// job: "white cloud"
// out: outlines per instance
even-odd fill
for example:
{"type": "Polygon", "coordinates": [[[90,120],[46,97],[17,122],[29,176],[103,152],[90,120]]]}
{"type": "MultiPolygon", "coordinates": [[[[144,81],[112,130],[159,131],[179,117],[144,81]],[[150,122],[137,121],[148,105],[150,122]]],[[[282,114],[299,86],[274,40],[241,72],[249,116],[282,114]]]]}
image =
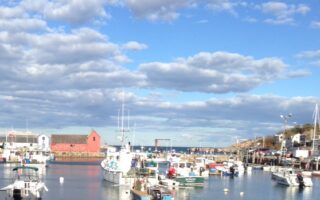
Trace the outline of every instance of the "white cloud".
{"type": "Polygon", "coordinates": [[[4,19],[5,18],[14,18],[19,17],[17,18],[23,17],[25,12],[24,11],[22,8],[14,6],[13,7],[1,6],[0,7],[0,18],[4,19]]]}
{"type": "Polygon", "coordinates": [[[313,51],[307,51],[301,52],[299,55],[298,53],[298,57],[303,58],[320,58],[320,50],[315,50],[313,51]]]}
{"type": "Polygon", "coordinates": [[[283,2],[271,1],[270,2],[264,3],[259,6],[262,12],[269,15],[273,16],[273,18],[269,18],[265,20],[265,22],[275,24],[294,24],[294,17],[299,14],[304,15],[310,11],[311,9],[307,6],[303,4],[296,5],[294,4],[287,4],[283,2]]]}
{"type": "Polygon", "coordinates": [[[21,31],[34,31],[45,30],[47,27],[47,22],[39,19],[18,18],[14,18],[16,19],[9,19],[11,20],[5,19],[0,19],[0,30],[4,30],[12,32],[12,31],[16,32],[21,31]]]}
{"type": "Polygon", "coordinates": [[[311,72],[307,70],[295,70],[297,71],[292,71],[288,72],[288,75],[287,76],[291,78],[300,77],[308,76],[311,75],[311,72]]]}
{"type": "Polygon", "coordinates": [[[83,28],[74,30],[70,33],[50,33],[43,35],[35,35],[31,36],[31,40],[34,48],[27,52],[28,59],[32,60],[37,63],[44,64],[48,63],[55,64],[62,64],[60,63],[69,64],[81,63],[83,62],[102,59],[107,59],[117,61],[119,56],[123,56],[120,50],[118,45],[108,42],[104,36],[97,32],[91,29],[83,28]]]}
{"type": "Polygon", "coordinates": [[[123,45],[123,48],[129,50],[142,50],[147,48],[149,47],[145,44],[136,42],[137,41],[130,41],[123,45]]]}
{"type": "Polygon", "coordinates": [[[309,60],[312,65],[316,66],[320,66],[320,50],[314,50],[312,51],[306,51],[302,52],[297,55],[298,58],[307,59],[309,60]]]}
{"type": "Polygon", "coordinates": [[[91,21],[97,17],[101,17],[104,18],[109,17],[107,13],[106,13],[104,9],[104,5],[106,4],[106,0],[89,0],[91,1],[83,0],[72,0],[70,1],[60,0],[58,1],[52,2],[48,2],[48,3],[44,10],[44,15],[51,19],[56,19],[66,21],[70,23],[79,24],[81,24],[86,22],[91,21]]]}
{"type": "Polygon", "coordinates": [[[151,0],[153,1],[147,0],[125,0],[125,2],[129,9],[131,10],[135,17],[140,18],[146,19],[150,21],[172,21],[178,18],[179,14],[177,10],[191,6],[193,0],[181,0],[177,1],[167,0],[151,0]]]}
{"type": "Polygon", "coordinates": [[[140,65],[140,71],[146,74],[149,87],[169,88],[182,91],[198,91],[212,93],[245,92],[248,91],[261,84],[275,80],[283,77],[286,72],[286,65],[282,60],[275,58],[254,59],[253,57],[245,56],[236,53],[220,52],[215,52],[211,53],[203,52],[187,58],[180,58],[171,63],[160,63],[162,62],[145,63],[140,65]]]}
{"type": "Polygon", "coordinates": [[[240,4],[233,1],[227,0],[206,0],[207,4],[205,5],[210,9],[214,11],[221,11],[228,12],[234,15],[237,15],[237,13],[234,8],[240,4]]]}
{"type": "Polygon", "coordinates": [[[31,18],[35,17],[44,19],[57,20],[70,23],[71,24],[77,24],[77,25],[93,21],[97,19],[107,19],[111,16],[105,10],[105,6],[109,5],[113,5],[116,3],[114,1],[100,0],[92,0],[88,1],[84,0],[58,0],[54,1],[48,0],[39,0],[35,1],[31,0],[21,0],[16,3],[12,4],[10,2],[6,2],[3,7],[0,7],[0,16],[3,18],[11,18],[18,17],[20,18],[25,17],[31,18]]]}
{"type": "Polygon", "coordinates": [[[312,21],[311,23],[311,27],[314,28],[320,28],[320,21],[312,21]]]}

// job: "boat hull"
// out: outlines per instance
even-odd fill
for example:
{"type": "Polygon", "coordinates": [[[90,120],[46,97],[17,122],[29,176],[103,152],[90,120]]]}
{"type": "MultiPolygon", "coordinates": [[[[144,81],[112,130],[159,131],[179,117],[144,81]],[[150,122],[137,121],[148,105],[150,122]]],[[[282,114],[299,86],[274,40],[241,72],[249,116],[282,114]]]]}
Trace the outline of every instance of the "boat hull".
{"type": "Polygon", "coordinates": [[[105,180],[111,183],[121,185],[126,185],[130,186],[133,185],[134,181],[134,178],[130,177],[124,177],[122,172],[120,171],[116,171],[104,170],[103,174],[104,176],[104,180],[105,180]]]}
{"type": "Polygon", "coordinates": [[[175,178],[175,181],[179,182],[179,186],[203,186],[204,184],[204,179],[205,181],[204,177],[200,176],[194,176],[184,177],[180,176],[179,178],[179,176],[175,178]]]}
{"type": "Polygon", "coordinates": [[[277,173],[273,173],[272,176],[273,179],[279,184],[287,186],[298,186],[311,187],[313,185],[312,181],[310,177],[303,177],[302,182],[303,180],[303,183],[298,180],[297,175],[293,174],[287,174],[277,173]]]}

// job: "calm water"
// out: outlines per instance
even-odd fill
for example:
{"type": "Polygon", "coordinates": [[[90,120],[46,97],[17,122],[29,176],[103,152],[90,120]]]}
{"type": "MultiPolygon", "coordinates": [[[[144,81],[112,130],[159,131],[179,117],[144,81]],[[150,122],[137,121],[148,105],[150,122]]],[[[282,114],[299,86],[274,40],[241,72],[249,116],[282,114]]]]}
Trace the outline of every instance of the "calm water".
{"type": "MultiPolygon", "coordinates": [[[[253,170],[251,174],[247,174],[232,179],[228,177],[210,177],[203,188],[189,188],[176,190],[175,199],[180,200],[207,200],[217,199],[221,200],[225,199],[232,200],[244,199],[249,200],[280,200],[289,199],[287,200],[298,199],[305,200],[318,199],[320,195],[320,179],[313,178],[314,186],[311,188],[306,188],[302,189],[286,187],[278,185],[272,181],[269,173],[261,171],[253,170]],[[229,193],[224,193],[224,187],[229,189],[229,193]],[[240,192],[244,192],[244,196],[240,196],[240,192]]],[[[55,164],[45,170],[44,180],[49,190],[43,197],[44,200],[71,200],[75,199],[80,200],[108,200],[129,199],[129,195],[126,188],[115,186],[103,181],[101,171],[99,165],[87,165],[55,164]],[[64,177],[64,184],[59,183],[59,177],[64,177]]],[[[4,187],[11,182],[11,173],[12,165],[0,164],[0,187],[4,187]]],[[[0,195],[0,199],[4,199],[3,191],[0,195]]]]}

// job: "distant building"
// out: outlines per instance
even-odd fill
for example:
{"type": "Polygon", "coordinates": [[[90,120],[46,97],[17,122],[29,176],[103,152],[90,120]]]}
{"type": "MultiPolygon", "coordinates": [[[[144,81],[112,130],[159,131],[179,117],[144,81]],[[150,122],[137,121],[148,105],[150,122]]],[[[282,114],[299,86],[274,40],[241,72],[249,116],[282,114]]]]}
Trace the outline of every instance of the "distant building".
{"type": "MultiPolygon", "coordinates": [[[[38,140],[39,135],[31,132],[30,131],[22,132],[12,130],[10,131],[9,131],[5,134],[0,136],[0,142],[5,145],[2,146],[6,148],[13,149],[26,148],[31,150],[38,149],[39,149],[39,144],[38,146],[39,141],[38,140]]],[[[46,136],[45,136],[45,137],[49,138],[46,136]]]]}
{"type": "Polygon", "coordinates": [[[94,130],[93,129],[89,135],[69,135],[61,134],[59,135],[55,134],[51,136],[51,148],[52,152],[56,153],[59,152],[67,152],[65,153],[72,152],[79,152],[84,153],[82,152],[95,153],[99,153],[100,151],[100,137],[98,133],[94,130]]]}
{"type": "Polygon", "coordinates": [[[293,135],[291,139],[292,141],[293,146],[295,147],[304,146],[306,142],[306,136],[302,134],[298,133],[298,134],[293,135]]]}
{"type": "Polygon", "coordinates": [[[284,139],[284,134],[282,133],[279,134],[274,136],[275,138],[275,143],[278,144],[282,144],[282,142],[283,142],[285,138],[284,139]]]}

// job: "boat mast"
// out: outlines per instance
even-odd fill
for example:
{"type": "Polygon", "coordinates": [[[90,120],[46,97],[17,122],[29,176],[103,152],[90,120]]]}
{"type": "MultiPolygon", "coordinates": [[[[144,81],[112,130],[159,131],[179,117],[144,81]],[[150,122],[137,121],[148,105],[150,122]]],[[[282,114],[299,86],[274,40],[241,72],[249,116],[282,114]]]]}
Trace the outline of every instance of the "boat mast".
{"type": "Polygon", "coordinates": [[[313,114],[314,120],[314,130],[313,135],[312,150],[312,156],[314,153],[316,136],[317,122],[319,123],[320,119],[319,121],[319,115],[318,104],[316,104],[315,109],[313,114]]]}
{"type": "Polygon", "coordinates": [[[121,148],[126,148],[125,139],[125,132],[129,132],[130,128],[129,129],[130,124],[129,120],[129,111],[128,109],[127,118],[127,127],[125,127],[125,113],[124,96],[124,91],[122,91],[122,99],[121,112],[119,109],[118,114],[118,129],[120,133],[121,148]]]}
{"type": "Polygon", "coordinates": [[[122,98],[122,102],[121,113],[121,131],[120,129],[121,133],[121,147],[124,147],[124,93],[122,90],[122,96],[123,94],[122,98]]]}

